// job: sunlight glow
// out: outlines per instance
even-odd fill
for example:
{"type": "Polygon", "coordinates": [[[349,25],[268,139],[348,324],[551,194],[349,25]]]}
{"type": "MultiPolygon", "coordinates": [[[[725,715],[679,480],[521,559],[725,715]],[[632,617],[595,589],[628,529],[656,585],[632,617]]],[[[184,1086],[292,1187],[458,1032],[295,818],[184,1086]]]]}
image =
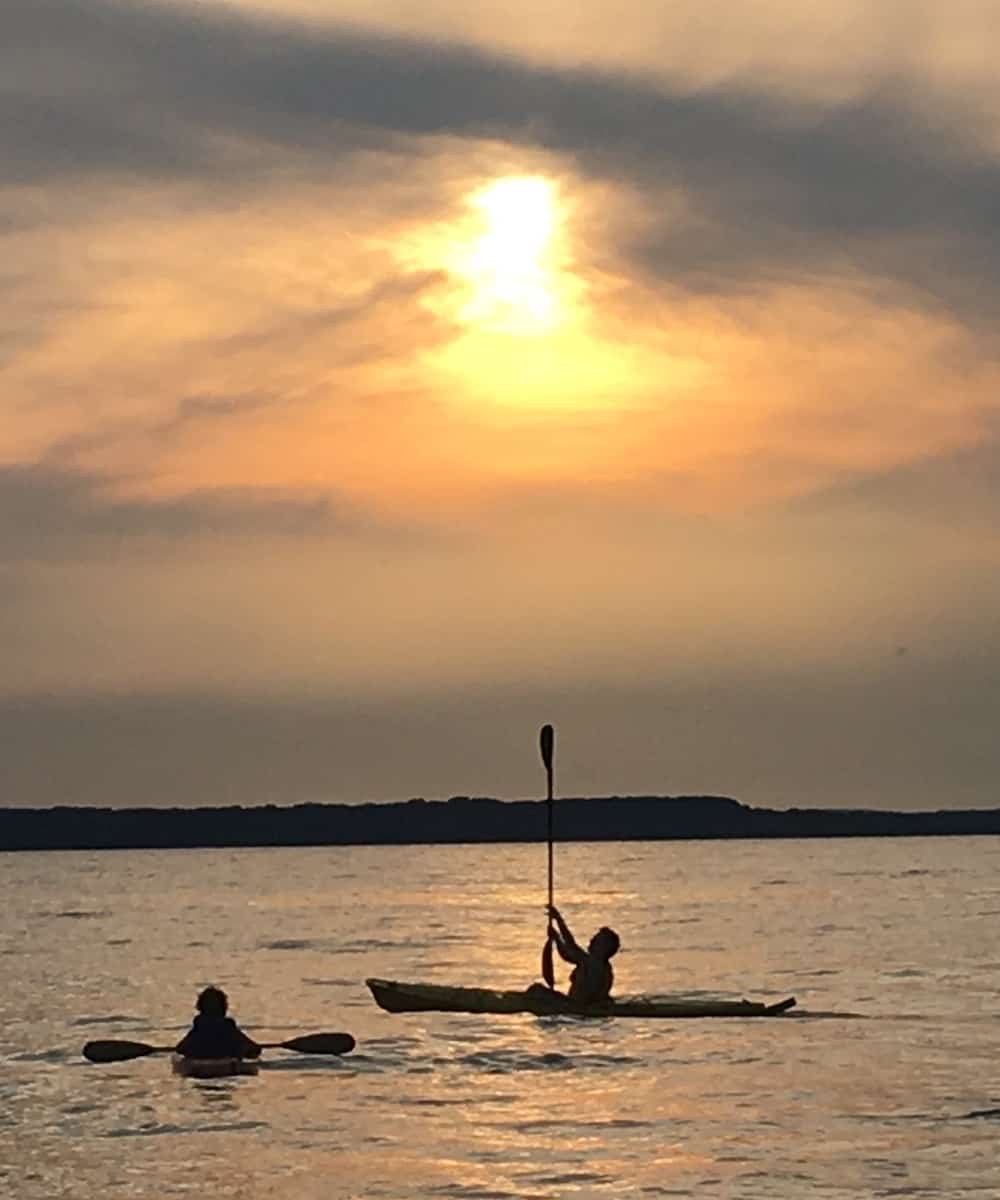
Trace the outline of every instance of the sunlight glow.
{"type": "MultiPolygon", "coordinates": [[[[674,326],[671,349],[664,351],[657,332],[639,337],[633,323],[616,321],[613,311],[603,314],[594,299],[620,288],[613,276],[588,264],[587,214],[597,202],[570,174],[551,176],[540,173],[479,175],[482,182],[458,195],[463,211],[452,208],[447,218],[409,231],[394,244],[393,250],[407,268],[436,273],[437,281],[420,300],[449,330],[419,355],[434,392],[448,398],[449,405],[505,427],[523,420],[560,419],[574,413],[588,423],[599,416],[640,408],[649,411],[697,385],[706,371],[701,357],[677,351],[680,327],[674,326]]],[[[519,444],[519,462],[508,462],[506,469],[516,474],[533,470],[534,456],[519,444]]],[[[601,213],[606,210],[606,197],[599,197],[601,213]]]]}

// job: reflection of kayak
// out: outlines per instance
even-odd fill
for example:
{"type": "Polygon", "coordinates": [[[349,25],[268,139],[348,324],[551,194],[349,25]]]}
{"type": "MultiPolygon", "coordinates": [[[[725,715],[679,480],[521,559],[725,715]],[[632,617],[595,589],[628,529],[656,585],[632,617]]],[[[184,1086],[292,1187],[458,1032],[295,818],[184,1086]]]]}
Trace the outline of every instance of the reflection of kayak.
{"type": "Polygon", "coordinates": [[[257,1075],[260,1066],[256,1060],[237,1058],[221,1058],[217,1059],[195,1058],[174,1054],[172,1058],[172,1067],[175,1074],[198,1079],[208,1079],[241,1075],[257,1075]]]}
{"type": "Polygon", "coordinates": [[[433,1011],[465,1013],[530,1013],[535,1015],[568,1014],[590,1017],[701,1018],[714,1017],[764,1017],[781,1015],[796,1004],[792,997],[771,1005],[748,1001],[670,1000],[641,997],[628,997],[612,1001],[608,1006],[581,1009],[570,1006],[566,999],[539,986],[525,991],[487,989],[389,981],[372,978],[365,981],[379,1006],[393,1013],[433,1011]]]}

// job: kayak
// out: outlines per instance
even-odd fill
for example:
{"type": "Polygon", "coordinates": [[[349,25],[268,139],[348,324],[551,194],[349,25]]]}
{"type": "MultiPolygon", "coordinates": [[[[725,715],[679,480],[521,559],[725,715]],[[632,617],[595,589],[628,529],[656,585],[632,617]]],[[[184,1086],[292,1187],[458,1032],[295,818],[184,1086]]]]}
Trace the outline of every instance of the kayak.
{"type": "Polygon", "coordinates": [[[549,993],[539,985],[529,990],[500,990],[390,981],[371,977],[366,982],[377,1004],[391,1013],[436,1011],[458,1013],[529,1014],[538,1015],[567,1014],[594,1018],[620,1017],[669,1019],[723,1017],[773,1017],[786,1012],[796,1004],[794,996],[772,1004],[744,1000],[735,1001],[678,999],[672,1000],[638,996],[621,998],[599,1007],[574,1007],[559,993],[549,993]]]}
{"type": "Polygon", "coordinates": [[[210,1079],[233,1076],[250,1076],[257,1075],[259,1068],[259,1061],[232,1057],[215,1059],[196,1058],[175,1054],[172,1057],[172,1069],[175,1074],[196,1079],[210,1079]]]}

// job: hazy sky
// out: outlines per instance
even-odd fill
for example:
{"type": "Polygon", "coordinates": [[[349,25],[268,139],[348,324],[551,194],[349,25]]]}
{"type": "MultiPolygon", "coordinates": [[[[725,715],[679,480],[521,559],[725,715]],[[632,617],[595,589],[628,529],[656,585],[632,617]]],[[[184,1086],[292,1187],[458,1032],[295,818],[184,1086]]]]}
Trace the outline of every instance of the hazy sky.
{"type": "Polygon", "coordinates": [[[722,792],[759,805],[992,806],[1000,801],[1000,80],[993,54],[1000,14],[982,0],[724,4],[709,0],[475,4],[453,0],[275,0],[150,4],[129,0],[5,0],[0,50],[0,804],[175,804],[539,794],[538,724],[555,722],[562,793],[722,792]]]}

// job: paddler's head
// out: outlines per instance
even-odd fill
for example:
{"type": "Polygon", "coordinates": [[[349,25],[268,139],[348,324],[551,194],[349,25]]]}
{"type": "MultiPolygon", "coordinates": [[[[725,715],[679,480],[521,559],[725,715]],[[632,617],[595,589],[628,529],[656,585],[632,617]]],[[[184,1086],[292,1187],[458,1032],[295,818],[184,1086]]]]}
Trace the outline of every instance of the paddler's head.
{"type": "Polygon", "coordinates": [[[614,956],[620,948],[620,938],[614,930],[606,926],[600,928],[591,938],[588,949],[590,954],[602,960],[607,960],[614,956]]]}
{"type": "Polygon", "coordinates": [[[197,1011],[204,1015],[212,1017],[225,1017],[228,1007],[228,999],[225,992],[215,986],[209,986],[200,993],[196,1002],[197,1011]]]}

